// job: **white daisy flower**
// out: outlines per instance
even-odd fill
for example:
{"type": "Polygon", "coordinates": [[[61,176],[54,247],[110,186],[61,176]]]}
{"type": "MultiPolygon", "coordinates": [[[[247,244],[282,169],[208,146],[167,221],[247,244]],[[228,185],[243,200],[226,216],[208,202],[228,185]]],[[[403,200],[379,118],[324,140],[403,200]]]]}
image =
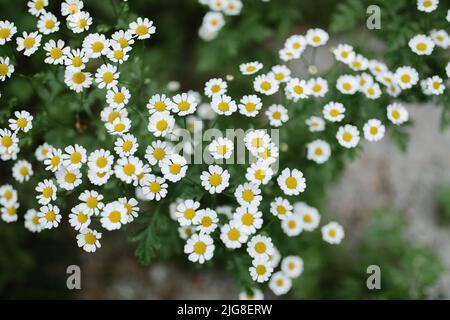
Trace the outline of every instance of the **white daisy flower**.
{"type": "Polygon", "coordinates": [[[127,88],[123,87],[117,88],[119,87],[112,87],[111,89],[107,90],[106,98],[107,104],[113,108],[115,108],[120,109],[125,107],[131,97],[129,90],[127,88]]]}
{"type": "Polygon", "coordinates": [[[369,60],[363,56],[359,54],[357,54],[351,61],[349,65],[350,68],[355,71],[363,71],[368,69],[369,65],[369,60]]]}
{"type": "Polygon", "coordinates": [[[63,167],[61,167],[55,174],[59,187],[66,190],[72,190],[81,184],[82,180],[81,179],[82,175],[79,169],[70,169],[63,167]]]}
{"type": "Polygon", "coordinates": [[[51,148],[51,149],[48,153],[48,155],[44,161],[44,165],[47,167],[45,169],[50,171],[55,172],[62,166],[62,150],[57,148],[51,148]]]}
{"type": "Polygon", "coordinates": [[[33,174],[33,171],[31,163],[25,160],[19,160],[13,165],[12,170],[12,175],[14,179],[21,183],[28,181],[33,174]]]}
{"type": "Polygon", "coordinates": [[[237,208],[235,213],[234,213],[232,221],[236,222],[236,226],[240,228],[244,233],[249,234],[254,234],[257,230],[261,228],[263,223],[262,215],[261,211],[258,211],[257,207],[253,206],[246,207],[242,206],[237,208]]]}
{"type": "Polygon", "coordinates": [[[359,84],[359,91],[362,92],[367,88],[374,85],[374,80],[372,76],[369,74],[364,72],[356,76],[356,78],[359,84]]]}
{"type": "Polygon", "coordinates": [[[148,146],[146,150],[145,157],[150,164],[153,165],[160,164],[163,160],[168,159],[172,152],[172,149],[168,142],[166,142],[159,140],[155,140],[157,141],[154,141],[148,146]]]}
{"type": "Polygon", "coordinates": [[[244,140],[246,147],[251,153],[255,155],[263,151],[270,146],[271,141],[270,136],[265,132],[267,131],[263,130],[259,129],[260,130],[253,130],[249,132],[245,135],[244,140]]]}
{"type": "Polygon", "coordinates": [[[194,113],[196,111],[197,103],[197,102],[195,98],[192,94],[186,93],[181,93],[183,94],[178,94],[172,98],[172,104],[171,109],[173,112],[178,114],[179,116],[183,116],[194,113]]]}
{"type": "Polygon", "coordinates": [[[305,37],[301,35],[293,35],[289,37],[288,37],[285,42],[284,44],[284,48],[293,52],[295,52],[298,57],[304,52],[307,46],[307,41],[305,37]]]}
{"type": "Polygon", "coordinates": [[[112,43],[110,48],[108,48],[107,57],[110,60],[115,63],[117,63],[121,64],[129,59],[129,52],[131,51],[131,47],[130,46],[123,48],[122,48],[120,44],[116,43],[112,43]]]}
{"type": "Polygon", "coordinates": [[[384,136],[385,132],[385,127],[380,120],[376,119],[371,119],[366,122],[366,123],[363,128],[364,135],[365,139],[369,141],[374,142],[381,140],[384,136]]]}
{"type": "Polygon", "coordinates": [[[250,256],[255,259],[259,258],[263,258],[268,259],[269,255],[273,254],[274,250],[274,246],[273,245],[272,240],[270,237],[259,235],[254,235],[249,241],[247,245],[247,251],[250,256]]]}
{"type": "Polygon", "coordinates": [[[301,55],[301,51],[297,51],[287,48],[283,48],[279,50],[279,56],[282,61],[286,62],[291,61],[291,60],[300,58],[301,55]]]}
{"type": "Polygon", "coordinates": [[[118,72],[117,67],[110,64],[102,64],[97,70],[95,76],[95,80],[101,90],[103,88],[109,89],[114,88],[118,83],[120,72],[118,72]]]}
{"type": "Polygon", "coordinates": [[[239,67],[239,69],[243,75],[249,75],[257,73],[258,71],[262,69],[263,65],[262,63],[257,61],[252,61],[254,62],[249,62],[241,64],[239,67]]]}
{"type": "Polygon", "coordinates": [[[250,182],[258,185],[262,184],[264,185],[268,183],[271,179],[273,174],[273,170],[272,169],[267,162],[263,161],[259,161],[255,163],[253,163],[247,168],[245,178],[250,182]]]}
{"type": "Polygon", "coordinates": [[[39,213],[38,211],[39,222],[41,226],[41,228],[46,229],[50,229],[58,227],[62,217],[60,213],[60,209],[58,207],[51,204],[46,205],[41,207],[39,213]]]}
{"type": "Polygon", "coordinates": [[[67,60],[67,56],[70,52],[70,47],[65,47],[65,43],[63,40],[59,40],[55,41],[56,40],[51,39],[44,45],[44,49],[46,52],[46,57],[44,61],[44,62],[48,64],[59,65],[65,64],[66,58],[67,60]]]}
{"type": "Polygon", "coordinates": [[[112,41],[110,42],[117,43],[123,48],[126,48],[134,44],[133,33],[130,31],[118,30],[111,35],[112,41]]]}
{"type": "Polygon", "coordinates": [[[432,39],[425,35],[421,34],[419,34],[410,39],[411,40],[407,43],[412,51],[418,55],[430,55],[433,51],[435,45],[432,39]]]}
{"type": "Polygon", "coordinates": [[[178,154],[173,153],[165,159],[160,162],[161,173],[163,174],[164,178],[174,183],[180,181],[186,174],[188,168],[186,159],[182,156],[178,154]]]}
{"type": "Polygon", "coordinates": [[[440,0],[417,0],[417,9],[420,11],[428,13],[434,11],[438,7],[439,1],[440,0]]]}
{"type": "Polygon", "coordinates": [[[159,113],[155,113],[149,117],[148,131],[152,133],[155,137],[159,137],[161,136],[163,137],[172,132],[175,122],[175,120],[173,116],[168,113],[170,112],[157,112],[159,113]]]}
{"type": "Polygon", "coordinates": [[[15,119],[10,119],[8,120],[10,129],[13,131],[17,131],[20,130],[24,132],[28,132],[32,127],[32,122],[33,118],[28,111],[17,111],[14,113],[15,119]]]}
{"type": "Polygon", "coordinates": [[[60,22],[57,20],[56,16],[49,12],[44,12],[46,13],[41,14],[38,21],[37,26],[38,29],[42,34],[47,35],[58,31],[59,29],[60,22]]]}
{"type": "Polygon", "coordinates": [[[330,146],[327,142],[323,140],[317,139],[307,144],[307,159],[315,162],[318,164],[322,164],[326,162],[329,158],[331,155],[331,150],[330,146]]]}
{"type": "Polygon", "coordinates": [[[178,222],[181,226],[187,226],[192,225],[194,220],[198,214],[200,205],[200,203],[196,201],[192,200],[188,199],[190,200],[184,200],[179,203],[176,208],[175,212],[175,216],[178,222]]]}
{"type": "Polygon", "coordinates": [[[123,205],[117,201],[106,204],[101,213],[101,217],[100,221],[102,225],[102,227],[109,231],[120,229],[122,225],[127,223],[127,211],[123,205]]]}
{"type": "Polygon", "coordinates": [[[120,157],[127,157],[133,155],[137,150],[139,146],[136,137],[131,134],[126,134],[117,138],[116,142],[115,140],[115,145],[114,150],[118,155],[120,157]]]}
{"type": "Polygon", "coordinates": [[[270,204],[270,211],[273,215],[278,217],[281,221],[292,215],[292,210],[293,208],[289,201],[280,197],[276,197],[270,204]]]}
{"type": "Polygon", "coordinates": [[[263,283],[269,280],[270,276],[272,275],[273,269],[269,263],[267,257],[263,256],[264,257],[260,257],[253,259],[252,264],[252,265],[249,269],[250,274],[252,279],[253,280],[259,283],[263,283]]]}
{"type": "Polygon", "coordinates": [[[325,225],[321,228],[322,236],[323,240],[331,244],[339,244],[342,240],[344,237],[344,230],[342,226],[336,222],[331,222],[326,225],[325,225]]]}
{"type": "Polygon", "coordinates": [[[4,57],[6,58],[0,57],[0,80],[5,82],[6,78],[10,78],[15,69],[13,65],[10,62],[10,61],[9,57],[4,57]]]}
{"type": "Polygon", "coordinates": [[[100,113],[100,117],[103,122],[108,122],[112,124],[116,119],[123,119],[128,117],[128,113],[127,109],[123,108],[122,108],[105,107],[100,113]]]}
{"type": "Polygon", "coordinates": [[[42,229],[42,227],[39,221],[38,212],[34,209],[29,209],[24,216],[24,225],[26,229],[33,233],[39,233],[42,229]]]}
{"type": "Polygon", "coordinates": [[[102,210],[104,206],[104,204],[102,201],[104,197],[96,191],[92,190],[85,190],[85,191],[81,193],[78,199],[83,202],[80,204],[82,205],[89,215],[93,215],[98,216],[100,212],[101,208],[102,210]]]}
{"type": "Polygon", "coordinates": [[[332,122],[341,122],[344,118],[345,108],[343,104],[339,102],[329,102],[323,107],[323,111],[322,112],[325,119],[332,122]]]}
{"type": "Polygon", "coordinates": [[[353,47],[347,44],[339,44],[333,51],[336,60],[342,62],[346,64],[350,64],[354,59],[356,54],[355,53],[353,47]]]}
{"type": "Polygon", "coordinates": [[[173,103],[172,102],[170,98],[163,94],[157,94],[152,96],[149,100],[147,104],[147,108],[150,114],[156,113],[159,112],[164,113],[162,112],[167,112],[171,111],[173,103]]]}
{"type": "Polygon", "coordinates": [[[223,225],[221,228],[220,238],[226,247],[230,249],[234,249],[241,248],[243,244],[247,242],[248,238],[248,233],[244,232],[242,227],[240,227],[236,221],[232,220],[227,224],[223,225]]]}
{"type": "Polygon", "coordinates": [[[83,49],[87,52],[87,55],[91,58],[98,58],[103,55],[107,55],[110,44],[109,40],[107,39],[105,35],[96,33],[92,33],[92,34],[87,35],[83,41],[82,45],[83,49]]]}
{"type": "Polygon", "coordinates": [[[211,98],[215,95],[222,95],[226,93],[227,91],[227,82],[220,78],[215,78],[208,80],[205,84],[204,92],[207,97],[211,98]]]}
{"type": "Polygon", "coordinates": [[[226,15],[235,16],[240,14],[243,5],[241,1],[242,0],[227,0],[224,8],[223,11],[226,15]]]}
{"type": "Polygon", "coordinates": [[[215,211],[208,208],[206,209],[202,209],[197,211],[195,216],[192,220],[193,224],[197,226],[196,228],[199,233],[204,234],[209,234],[215,231],[216,228],[219,221],[217,215],[215,211]]]}
{"type": "Polygon", "coordinates": [[[305,122],[308,127],[310,132],[321,132],[325,130],[325,122],[322,118],[315,116],[311,116],[305,120],[305,122]]]}
{"type": "Polygon", "coordinates": [[[316,29],[309,29],[306,34],[306,38],[307,44],[313,47],[318,47],[323,45],[327,43],[329,36],[327,32],[319,28],[314,28],[316,29]]]}
{"type": "Polygon", "coordinates": [[[7,21],[9,20],[3,20],[5,21],[0,21],[0,45],[4,45],[7,42],[11,41],[12,37],[16,34],[17,30],[13,22],[7,21]]]}
{"type": "Polygon", "coordinates": [[[84,5],[83,1],[79,0],[65,0],[61,5],[61,14],[64,16],[73,15],[77,13],[82,9],[83,9],[84,5]]]}
{"type": "Polygon", "coordinates": [[[279,296],[288,293],[292,286],[292,280],[282,272],[278,271],[278,272],[274,273],[271,278],[269,282],[269,287],[275,295],[279,296]]]}
{"type": "Polygon", "coordinates": [[[208,171],[203,171],[200,177],[202,186],[211,194],[220,193],[228,187],[229,183],[230,174],[229,174],[228,170],[224,169],[219,166],[215,165],[211,165],[208,167],[208,171]]]}
{"type": "Polygon", "coordinates": [[[306,180],[304,177],[302,172],[296,169],[285,168],[277,178],[277,182],[282,191],[287,195],[297,195],[304,192],[306,185],[306,180]]]}
{"type": "Polygon", "coordinates": [[[258,289],[254,288],[249,291],[244,291],[239,293],[239,300],[264,300],[264,295],[262,291],[258,289]]]}
{"type": "Polygon", "coordinates": [[[411,88],[418,83],[419,77],[418,72],[413,68],[407,66],[405,67],[401,67],[397,69],[394,75],[395,79],[395,81],[400,87],[403,90],[411,88]]]}
{"type": "Polygon", "coordinates": [[[308,205],[303,202],[296,202],[294,205],[294,215],[296,215],[300,218],[298,221],[302,230],[309,231],[313,231],[319,226],[320,220],[320,215],[317,209],[308,205]]]}
{"type": "Polygon", "coordinates": [[[56,195],[57,189],[55,185],[52,180],[45,179],[43,182],[39,182],[35,190],[39,193],[37,197],[38,203],[42,205],[46,205],[52,201],[56,200],[56,195]]]}
{"type": "Polygon", "coordinates": [[[10,185],[4,185],[0,186],[0,205],[5,206],[7,206],[17,202],[17,191],[10,185]]]}
{"type": "Polygon", "coordinates": [[[308,92],[315,97],[324,97],[328,91],[328,84],[326,80],[322,78],[318,77],[320,78],[314,78],[310,79],[307,83],[309,88],[308,92]]]}
{"type": "Polygon", "coordinates": [[[85,89],[90,87],[92,83],[92,78],[90,73],[86,72],[70,70],[71,69],[66,69],[65,74],[64,80],[66,84],[70,89],[75,91],[79,93],[85,89]]]}
{"type": "Polygon", "coordinates": [[[337,139],[340,145],[346,148],[353,148],[357,146],[359,142],[360,138],[360,134],[358,128],[355,126],[347,124],[348,125],[341,126],[338,130],[336,135],[336,139],[337,139]]]}
{"type": "Polygon", "coordinates": [[[168,184],[166,183],[164,178],[156,176],[152,174],[146,174],[140,182],[142,188],[143,194],[148,200],[153,200],[160,201],[161,199],[166,197],[167,193],[168,184]]]}
{"type": "Polygon", "coordinates": [[[114,162],[114,158],[111,154],[109,150],[101,149],[99,149],[94,151],[89,155],[88,160],[88,167],[96,172],[106,172],[110,170],[114,162]]]}
{"type": "Polygon", "coordinates": [[[264,75],[259,75],[255,78],[253,82],[254,90],[257,92],[267,95],[272,95],[279,91],[279,82],[275,79],[273,74],[268,74],[266,75],[262,74],[264,75]]]}
{"type": "Polygon", "coordinates": [[[116,177],[126,183],[130,184],[137,180],[137,176],[142,172],[143,165],[142,161],[138,158],[133,156],[123,157],[118,159],[114,168],[114,172],[116,177]]]}
{"type": "Polygon", "coordinates": [[[236,191],[235,189],[234,195],[238,203],[242,206],[249,206],[257,208],[259,205],[262,199],[261,191],[258,185],[257,184],[249,183],[245,183],[237,186],[236,191]]]}
{"type": "Polygon", "coordinates": [[[304,267],[303,268],[304,264],[303,261],[300,257],[291,255],[287,256],[282,260],[281,265],[281,270],[284,274],[293,279],[297,278],[302,274],[304,267]]]}
{"type": "Polygon", "coordinates": [[[287,66],[283,65],[276,65],[272,67],[271,72],[276,80],[279,82],[288,82],[290,79],[291,71],[287,66]]]}
{"type": "Polygon", "coordinates": [[[301,99],[306,99],[310,93],[310,89],[308,84],[305,80],[301,80],[297,78],[291,78],[288,82],[285,88],[285,93],[287,98],[296,102],[301,99]]]}
{"type": "Polygon", "coordinates": [[[195,232],[195,228],[192,226],[181,226],[178,228],[178,232],[181,239],[186,240],[191,237],[194,233],[195,232]]]}
{"type": "Polygon", "coordinates": [[[111,123],[109,122],[105,124],[105,128],[106,128],[108,133],[112,135],[118,135],[120,136],[125,134],[128,133],[131,127],[131,121],[130,119],[125,117],[126,118],[117,118],[111,123]]]}
{"type": "Polygon", "coordinates": [[[28,32],[23,32],[22,37],[18,37],[16,38],[17,46],[17,50],[19,51],[23,51],[24,56],[30,56],[37,51],[40,45],[41,40],[42,36],[38,32],[26,33],[28,32]]]}
{"type": "Polygon", "coordinates": [[[193,234],[187,241],[184,247],[184,251],[188,256],[189,261],[196,262],[202,264],[206,261],[212,259],[214,252],[215,248],[212,237],[206,234],[193,234]]]}
{"type": "Polygon", "coordinates": [[[85,148],[77,144],[73,145],[75,146],[68,146],[64,149],[65,153],[62,156],[62,165],[68,169],[69,170],[76,169],[80,169],[85,162],[87,161],[86,150],[85,148]]]}
{"type": "Polygon", "coordinates": [[[294,214],[282,221],[281,226],[284,232],[287,236],[292,237],[300,235],[303,229],[302,230],[301,218],[298,214],[294,214]]]}
{"type": "Polygon", "coordinates": [[[340,92],[344,94],[351,95],[355,94],[359,89],[359,83],[357,78],[351,75],[341,75],[337,80],[336,87],[340,92]]]}
{"type": "Polygon", "coordinates": [[[393,103],[387,106],[387,116],[388,118],[393,124],[398,125],[402,124],[408,121],[409,117],[409,113],[405,107],[398,103],[393,103]]]}
{"type": "Polygon", "coordinates": [[[366,86],[363,90],[363,92],[368,99],[375,100],[379,98],[382,94],[382,92],[380,86],[376,83],[374,83],[374,84],[366,86]]]}
{"type": "Polygon", "coordinates": [[[84,11],[78,11],[77,13],[69,15],[67,18],[68,28],[74,33],[80,33],[89,29],[89,28],[92,23],[92,18],[91,18],[89,13],[84,11]]]}
{"type": "Polygon", "coordinates": [[[254,95],[247,95],[242,97],[238,106],[239,110],[240,113],[248,117],[254,117],[258,114],[262,107],[262,102],[260,98],[258,96],[254,95]]]}
{"type": "Polygon", "coordinates": [[[207,12],[203,18],[202,23],[202,29],[207,32],[211,34],[214,38],[218,31],[225,25],[225,21],[222,13],[218,12],[207,12]]]}
{"type": "Polygon", "coordinates": [[[272,105],[267,109],[265,113],[269,120],[270,125],[276,127],[281,127],[283,123],[287,122],[289,118],[288,114],[288,110],[283,106],[279,104],[275,104],[273,105],[272,105]]]}
{"type": "Polygon", "coordinates": [[[389,71],[387,65],[382,62],[375,60],[371,60],[369,61],[369,65],[368,67],[370,71],[374,76],[378,76],[384,73],[389,71]]]}
{"type": "Polygon", "coordinates": [[[443,79],[438,76],[432,76],[434,77],[427,78],[426,81],[426,86],[428,90],[429,93],[435,95],[440,95],[444,92],[445,88],[445,86],[443,82],[443,79]]]}
{"type": "Polygon", "coordinates": [[[136,21],[131,22],[129,25],[129,30],[137,39],[141,40],[150,38],[152,34],[156,33],[156,28],[157,27],[153,26],[153,21],[152,21],[147,18],[142,19],[144,18],[139,17],[136,21]]]}
{"type": "Polygon", "coordinates": [[[214,95],[212,99],[211,106],[211,107],[217,114],[222,115],[228,116],[235,112],[237,110],[237,106],[235,102],[230,96],[224,95],[214,95]]]}
{"type": "Polygon", "coordinates": [[[94,185],[101,186],[107,183],[112,174],[112,171],[98,171],[91,169],[89,169],[88,172],[88,178],[90,182],[94,185]]]}
{"type": "Polygon", "coordinates": [[[1,217],[4,222],[9,223],[14,222],[18,220],[17,210],[19,206],[19,203],[13,203],[1,208],[1,217]]]}
{"type": "Polygon", "coordinates": [[[208,147],[209,152],[210,152],[214,159],[229,159],[231,156],[233,152],[234,148],[233,142],[227,138],[219,137],[216,139],[214,139],[208,147]]]}
{"type": "Polygon", "coordinates": [[[101,248],[100,240],[102,236],[102,234],[94,230],[87,228],[86,228],[82,230],[79,233],[76,238],[78,247],[83,248],[84,251],[89,252],[95,252],[97,248],[101,248]]]}
{"type": "Polygon", "coordinates": [[[87,53],[84,49],[75,49],[71,50],[67,53],[65,61],[66,69],[72,71],[80,71],[84,69],[86,64],[89,60],[87,53]]]}
{"type": "Polygon", "coordinates": [[[28,10],[28,12],[34,16],[39,16],[44,13],[46,12],[46,8],[44,8],[48,6],[48,0],[31,0],[27,2],[28,10]]]}
{"type": "Polygon", "coordinates": [[[82,230],[86,228],[90,225],[91,221],[91,214],[85,209],[87,209],[83,204],[79,204],[71,209],[71,213],[69,215],[69,222],[72,227],[76,230],[82,230]]]}
{"type": "Polygon", "coordinates": [[[446,31],[444,30],[432,30],[430,36],[434,43],[438,46],[444,49],[447,49],[450,45],[450,37],[446,31]]]}
{"type": "Polygon", "coordinates": [[[134,221],[134,219],[138,217],[138,215],[139,209],[137,200],[133,198],[127,199],[126,197],[118,198],[118,202],[122,204],[126,210],[126,215],[127,223],[130,223],[134,221]]]}

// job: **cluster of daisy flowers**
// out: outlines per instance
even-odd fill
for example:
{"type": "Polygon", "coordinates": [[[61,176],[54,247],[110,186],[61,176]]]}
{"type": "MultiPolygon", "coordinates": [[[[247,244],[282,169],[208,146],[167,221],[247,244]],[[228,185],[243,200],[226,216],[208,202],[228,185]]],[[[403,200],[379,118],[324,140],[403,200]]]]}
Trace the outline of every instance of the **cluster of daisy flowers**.
{"type": "Polygon", "coordinates": [[[225,24],[225,20],[224,15],[231,16],[235,16],[240,14],[243,6],[242,0],[198,0],[200,4],[207,6],[209,10],[203,18],[203,20],[198,32],[201,39],[206,41],[210,41],[214,39],[218,36],[219,32],[225,24]]]}

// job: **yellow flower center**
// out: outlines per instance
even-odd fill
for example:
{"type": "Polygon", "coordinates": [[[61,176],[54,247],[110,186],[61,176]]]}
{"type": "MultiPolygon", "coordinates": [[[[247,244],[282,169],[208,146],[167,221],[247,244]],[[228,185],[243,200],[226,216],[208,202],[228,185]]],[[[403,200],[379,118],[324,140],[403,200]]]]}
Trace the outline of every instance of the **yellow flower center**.
{"type": "Polygon", "coordinates": [[[330,229],[328,232],[329,236],[333,238],[336,236],[336,231],[334,229],[330,229]]]}
{"type": "Polygon", "coordinates": [[[55,26],[55,22],[53,20],[49,19],[50,20],[46,20],[45,23],[45,27],[48,29],[53,29],[55,26]]]}
{"type": "Polygon", "coordinates": [[[108,71],[109,72],[105,72],[102,77],[103,81],[108,84],[112,82],[114,79],[114,74],[112,72],[108,71]]]}
{"type": "Polygon", "coordinates": [[[217,153],[223,156],[227,153],[227,146],[225,145],[219,145],[217,148],[217,153]]]}
{"type": "Polygon", "coordinates": [[[56,215],[54,211],[51,210],[45,213],[45,217],[47,221],[51,222],[55,221],[56,217],[56,215]]]}
{"type": "Polygon", "coordinates": [[[252,112],[256,109],[256,105],[254,103],[250,102],[246,104],[245,107],[248,112],[252,112]]]}
{"type": "Polygon", "coordinates": [[[9,29],[5,27],[6,28],[0,28],[0,39],[5,39],[9,38],[10,34],[10,30],[9,29]]]}
{"type": "Polygon", "coordinates": [[[59,48],[52,48],[50,51],[50,57],[53,59],[57,59],[61,58],[63,53],[61,49],[59,48]]]}
{"type": "Polygon", "coordinates": [[[124,57],[124,52],[121,50],[115,50],[113,54],[113,57],[117,60],[122,60],[124,57]]]}
{"type": "Polygon", "coordinates": [[[0,76],[6,76],[9,70],[9,66],[6,64],[0,64],[0,76]]]}
{"type": "Polygon", "coordinates": [[[114,131],[119,132],[120,132],[124,131],[126,127],[125,124],[121,123],[117,123],[114,127],[114,131]]]}
{"type": "Polygon", "coordinates": [[[86,233],[84,236],[84,237],[86,244],[92,245],[96,243],[96,238],[94,234],[92,233],[86,233]]]}
{"type": "Polygon", "coordinates": [[[233,241],[237,241],[238,240],[240,236],[240,232],[236,229],[234,228],[229,230],[228,235],[229,240],[233,241]]]}
{"type": "Polygon", "coordinates": [[[45,3],[44,0],[36,0],[34,6],[35,4],[35,9],[40,10],[44,7],[45,3]]]}
{"type": "Polygon", "coordinates": [[[255,269],[257,274],[260,275],[264,275],[266,272],[266,267],[263,265],[258,265],[255,269]]]}
{"type": "Polygon", "coordinates": [[[271,83],[267,81],[263,81],[260,85],[260,88],[265,91],[269,91],[272,87],[271,83]]]}
{"type": "Polygon", "coordinates": [[[60,161],[60,157],[58,156],[53,156],[51,160],[51,164],[53,168],[57,167],[59,165],[60,161]]]}
{"type": "Polygon", "coordinates": [[[73,82],[80,85],[81,84],[85,82],[86,78],[85,74],[81,72],[77,72],[73,74],[72,78],[73,82]]]}
{"type": "Polygon", "coordinates": [[[242,196],[243,200],[247,202],[251,202],[254,198],[254,194],[252,190],[244,190],[242,194],[242,196]]]}
{"type": "Polygon", "coordinates": [[[198,243],[195,243],[194,248],[194,252],[198,254],[199,255],[204,254],[206,250],[206,244],[204,242],[200,241],[196,242],[198,243]]]}
{"type": "Polygon", "coordinates": [[[422,51],[421,52],[426,50],[427,49],[427,45],[425,43],[421,42],[422,43],[418,43],[416,46],[416,48],[418,51],[422,51]]]}
{"type": "Polygon", "coordinates": [[[156,124],[156,129],[159,131],[163,131],[167,129],[168,125],[167,121],[165,120],[159,120],[156,124]]]}
{"type": "Polygon", "coordinates": [[[293,177],[291,176],[287,178],[285,182],[286,182],[286,184],[287,188],[292,189],[293,189],[297,187],[297,180],[293,177]]]}
{"type": "Polygon", "coordinates": [[[265,243],[263,242],[257,242],[254,247],[255,251],[259,254],[261,254],[265,253],[267,248],[265,243]]]}
{"type": "Polygon", "coordinates": [[[287,211],[285,207],[281,205],[277,206],[277,211],[279,215],[285,215],[287,211]]]}
{"type": "Polygon", "coordinates": [[[96,163],[97,167],[102,168],[104,168],[107,164],[108,162],[106,158],[107,157],[101,156],[97,158],[96,163]]]}
{"type": "Polygon", "coordinates": [[[317,35],[312,38],[313,42],[317,43],[321,41],[321,40],[320,36],[317,35]]]}
{"type": "Polygon", "coordinates": [[[121,92],[117,92],[114,96],[113,100],[114,100],[115,103],[123,103],[125,99],[125,95],[121,92]]]}
{"type": "Polygon", "coordinates": [[[351,133],[347,132],[345,132],[342,137],[345,142],[349,142],[353,139],[353,135],[351,133]]]}
{"type": "Polygon", "coordinates": [[[98,202],[96,198],[92,196],[90,196],[86,201],[86,206],[87,204],[88,208],[93,209],[97,207],[98,202]]]}
{"type": "Polygon", "coordinates": [[[178,105],[179,110],[181,111],[185,111],[189,110],[190,106],[190,103],[187,101],[181,101],[178,105]]]}
{"type": "Polygon", "coordinates": [[[113,211],[111,211],[109,215],[109,218],[111,222],[116,223],[120,222],[121,218],[121,213],[119,211],[115,210],[113,211]]]}
{"type": "Polygon", "coordinates": [[[191,208],[187,208],[184,212],[184,218],[188,219],[189,220],[193,219],[195,215],[195,210],[191,208]]]}
{"type": "Polygon", "coordinates": [[[29,49],[33,48],[33,47],[35,44],[35,39],[32,37],[28,37],[24,39],[23,44],[25,49],[29,49]]]}
{"type": "Polygon", "coordinates": [[[130,176],[134,174],[136,169],[134,165],[130,163],[129,163],[125,165],[124,164],[123,171],[127,176],[130,176]]]}
{"type": "Polygon", "coordinates": [[[76,178],[75,174],[71,173],[67,173],[65,176],[65,181],[68,183],[73,184],[75,182],[76,178]]]}
{"type": "Polygon", "coordinates": [[[218,174],[214,174],[210,176],[209,181],[211,185],[215,187],[219,186],[222,182],[222,177],[218,174]]]}
{"type": "Polygon", "coordinates": [[[18,118],[16,124],[17,122],[17,126],[22,129],[23,129],[27,126],[28,122],[26,118],[18,118]]]}
{"type": "Polygon", "coordinates": [[[46,198],[50,198],[53,194],[53,189],[50,187],[48,186],[44,188],[42,192],[42,196],[46,198]]]}
{"type": "Polygon", "coordinates": [[[303,221],[307,223],[311,223],[312,221],[312,216],[308,214],[305,214],[303,217],[303,221]]]}
{"type": "Polygon", "coordinates": [[[82,156],[80,152],[79,152],[76,151],[71,154],[70,159],[73,164],[77,164],[78,163],[82,160],[82,156]]]}
{"type": "Polygon", "coordinates": [[[292,229],[296,228],[296,224],[297,225],[295,221],[296,220],[289,220],[288,225],[289,228],[292,229]]]}
{"type": "Polygon", "coordinates": [[[392,117],[395,119],[399,119],[400,117],[400,112],[396,110],[395,109],[392,113],[392,117]]]}
{"type": "Polygon", "coordinates": [[[156,193],[160,192],[161,188],[160,184],[157,182],[152,182],[149,187],[149,188],[152,193],[156,193]]]}
{"type": "Polygon", "coordinates": [[[255,171],[254,176],[257,180],[264,180],[264,179],[266,176],[266,174],[264,170],[260,169],[259,169],[255,171]]]}
{"type": "Polygon", "coordinates": [[[224,102],[222,102],[218,104],[218,109],[223,112],[227,112],[229,109],[229,104],[224,102]]]}
{"type": "Polygon", "coordinates": [[[122,146],[123,151],[126,152],[130,152],[132,150],[133,146],[133,145],[132,141],[128,140],[124,141],[124,142],[122,146]]]}
{"type": "Polygon", "coordinates": [[[294,86],[294,92],[297,94],[303,94],[304,90],[302,86],[298,85],[294,86]]]}
{"type": "Polygon", "coordinates": [[[135,28],[135,33],[139,36],[143,36],[147,34],[149,29],[148,28],[148,27],[144,25],[140,25],[135,28]]]}
{"type": "Polygon", "coordinates": [[[29,171],[27,167],[22,167],[20,170],[20,172],[21,176],[25,177],[26,176],[29,174],[29,171]]]}
{"type": "Polygon", "coordinates": [[[79,212],[77,216],[77,218],[78,222],[82,224],[86,222],[88,220],[88,216],[82,212],[79,212]]]}
{"type": "Polygon", "coordinates": [[[247,226],[251,226],[253,224],[254,220],[254,219],[253,215],[247,212],[243,215],[241,220],[243,224],[247,226]]]}
{"type": "Polygon", "coordinates": [[[273,119],[278,120],[280,120],[281,116],[281,113],[277,111],[272,114],[273,119]]]}
{"type": "Polygon", "coordinates": [[[315,152],[315,155],[319,156],[323,154],[323,150],[320,148],[316,148],[314,154],[315,152]]]}
{"type": "Polygon", "coordinates": [[[181,165],[177,163],[172,163],[169,167],[169,169],[170,173],[175,175],[180,173],[181,169],[181,165]]]}
{"type": "Polygon", "coordinates": [[[411,79],[410,75],[406,74],[405,74],[401,76],[401,81],[404,83],[409,83],[411,79]]]}
{"type": "Polygon", "coordinates": [[[153,151],[153,156],[156,160],[160,161],[161,160],[165,157],[165,153],[164,149],[160,148],[155,148],[153,151]]]}
{"type": "Polygon", "coordinates": [[[97,41],[92,44],[91,48],[93,52],[97,53],[101,52],[104,48],[104,46],[103,42],[99,41],[97,41]]]}
{"type": "Polygon", "coordinates": [[[203,216],[201,223],[203,227],[208,227],[212,225],[213,221],[210,216],[205,216],[204,218],[203,216]]]}
{"type": "Polygon", "coordinates": [[[372,127],[370,128],[370,132],[372,135],[376,135],[378,132],[378,128],[376,127],[372,127]]]}
{"type": "Polygon", "coordinates": [[[154,105],[156,111],[158,112],[162,112],[166,110],[166,104],[162,101],[157,101],[154,105]]]}

